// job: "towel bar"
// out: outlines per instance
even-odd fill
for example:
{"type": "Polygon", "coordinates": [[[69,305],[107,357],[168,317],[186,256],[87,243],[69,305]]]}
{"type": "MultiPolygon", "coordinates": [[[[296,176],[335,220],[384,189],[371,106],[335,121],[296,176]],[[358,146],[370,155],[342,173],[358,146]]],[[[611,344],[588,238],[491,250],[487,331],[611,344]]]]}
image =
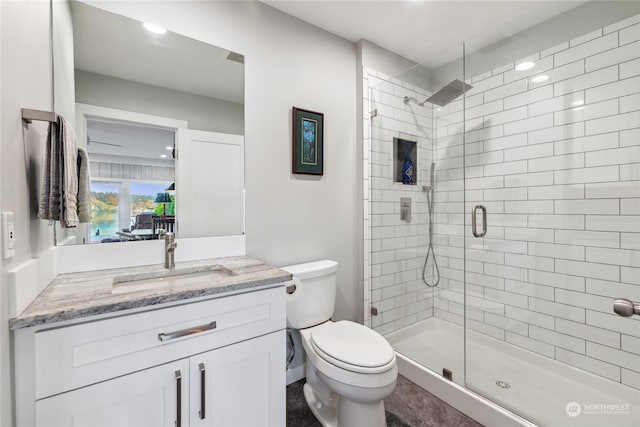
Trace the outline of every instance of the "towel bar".
{"type": "Polygon", "coordinates": [[[57,114],[54,112],[22,108],[22,120],[27,123],[31,123],[32,120],[40,121],[55,122],[57,121],[57,114]]]}

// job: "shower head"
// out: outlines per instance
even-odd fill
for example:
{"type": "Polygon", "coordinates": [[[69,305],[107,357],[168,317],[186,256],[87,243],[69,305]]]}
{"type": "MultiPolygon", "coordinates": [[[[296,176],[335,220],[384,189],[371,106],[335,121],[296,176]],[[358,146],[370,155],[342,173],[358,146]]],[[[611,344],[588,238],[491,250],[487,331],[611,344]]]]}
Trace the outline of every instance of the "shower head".
{"type": "Polygon", "coordinates": [[[456,79],[436,92],[431,96],[422,102],[420,102],[415,97],[403,96],[403,102],[408,105],[410,101],[414,101],[418,106],[423,106],[428,102],[438,105],[442,107],[448,104],[473,87],[457,79],[456,79]]]}
{"type": "Polygon", "coordinates": [[[442,107],[448,104],[472,88],[472,86],[461,81],[456,79],[439,90],[421,104],[422,105],[427,102],[432,103],[438,105],[442,107]]]}

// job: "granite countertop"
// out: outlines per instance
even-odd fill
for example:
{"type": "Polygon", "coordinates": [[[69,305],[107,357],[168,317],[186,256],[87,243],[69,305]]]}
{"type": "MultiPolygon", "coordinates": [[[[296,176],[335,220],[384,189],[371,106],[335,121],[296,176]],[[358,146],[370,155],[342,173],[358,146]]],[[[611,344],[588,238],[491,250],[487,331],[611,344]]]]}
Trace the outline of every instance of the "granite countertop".
{"type": "Polygon", "coordinates": [[[11,330],[110,313],[211,295],[238,292],[290,280],[291,274],[256,259],[245,257],[229,257],[176,263],[176,270],[187,269],[196,270],[200,267],[218,265],[231,274],[214,275],[208,278],[206,272],[181,277],[179,286],[163,286],[117,293],[113,292],[114,277],[151,274],[165,269],[162,264],[74,273],[61,274],[16,318],[10,320],[9,325],[11,330]]]}

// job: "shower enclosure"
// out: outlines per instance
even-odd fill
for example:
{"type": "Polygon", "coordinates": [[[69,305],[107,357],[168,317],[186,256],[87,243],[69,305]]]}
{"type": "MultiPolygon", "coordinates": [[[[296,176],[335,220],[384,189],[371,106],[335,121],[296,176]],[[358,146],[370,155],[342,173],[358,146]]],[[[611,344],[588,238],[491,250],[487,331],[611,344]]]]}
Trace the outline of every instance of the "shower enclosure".
{"type": "Polygon", "coordinates": [[[640,302],[640,16],[637,11],[621,17],[603,17],[598,27],[561,31],[551,21],[490,46],[471,40],[460,47],[459,59],[433,70],[419,66],[395,76],[364,66],[364,153],[365,323],[385,336],[400,356],[537,425],[640,426],[640,316],[623,317],[612,312],[616,297],[640,302]],[[397,178],[405,157],[399,141],[415,143],[415,182],[407,183],[397,178]],[[559,33],[553,43],[532,39],[546,30],[559,33]]]}

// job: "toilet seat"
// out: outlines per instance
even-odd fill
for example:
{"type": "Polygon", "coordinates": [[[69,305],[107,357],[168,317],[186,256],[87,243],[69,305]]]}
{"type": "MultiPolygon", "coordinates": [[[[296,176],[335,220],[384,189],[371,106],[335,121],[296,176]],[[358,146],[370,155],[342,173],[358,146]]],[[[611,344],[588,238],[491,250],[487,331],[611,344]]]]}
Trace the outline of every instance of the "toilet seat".
{"type": "Polygon", "coordinates": [[[388,371],[395,365],[395,354],[390,344],[378,333],[358,323],[347,321],[329,322],[318,327],[312,328],[309,341],[318,355],[327,362],[335,366],[349,371],[366,374],[376,374],[388,371]]]}

